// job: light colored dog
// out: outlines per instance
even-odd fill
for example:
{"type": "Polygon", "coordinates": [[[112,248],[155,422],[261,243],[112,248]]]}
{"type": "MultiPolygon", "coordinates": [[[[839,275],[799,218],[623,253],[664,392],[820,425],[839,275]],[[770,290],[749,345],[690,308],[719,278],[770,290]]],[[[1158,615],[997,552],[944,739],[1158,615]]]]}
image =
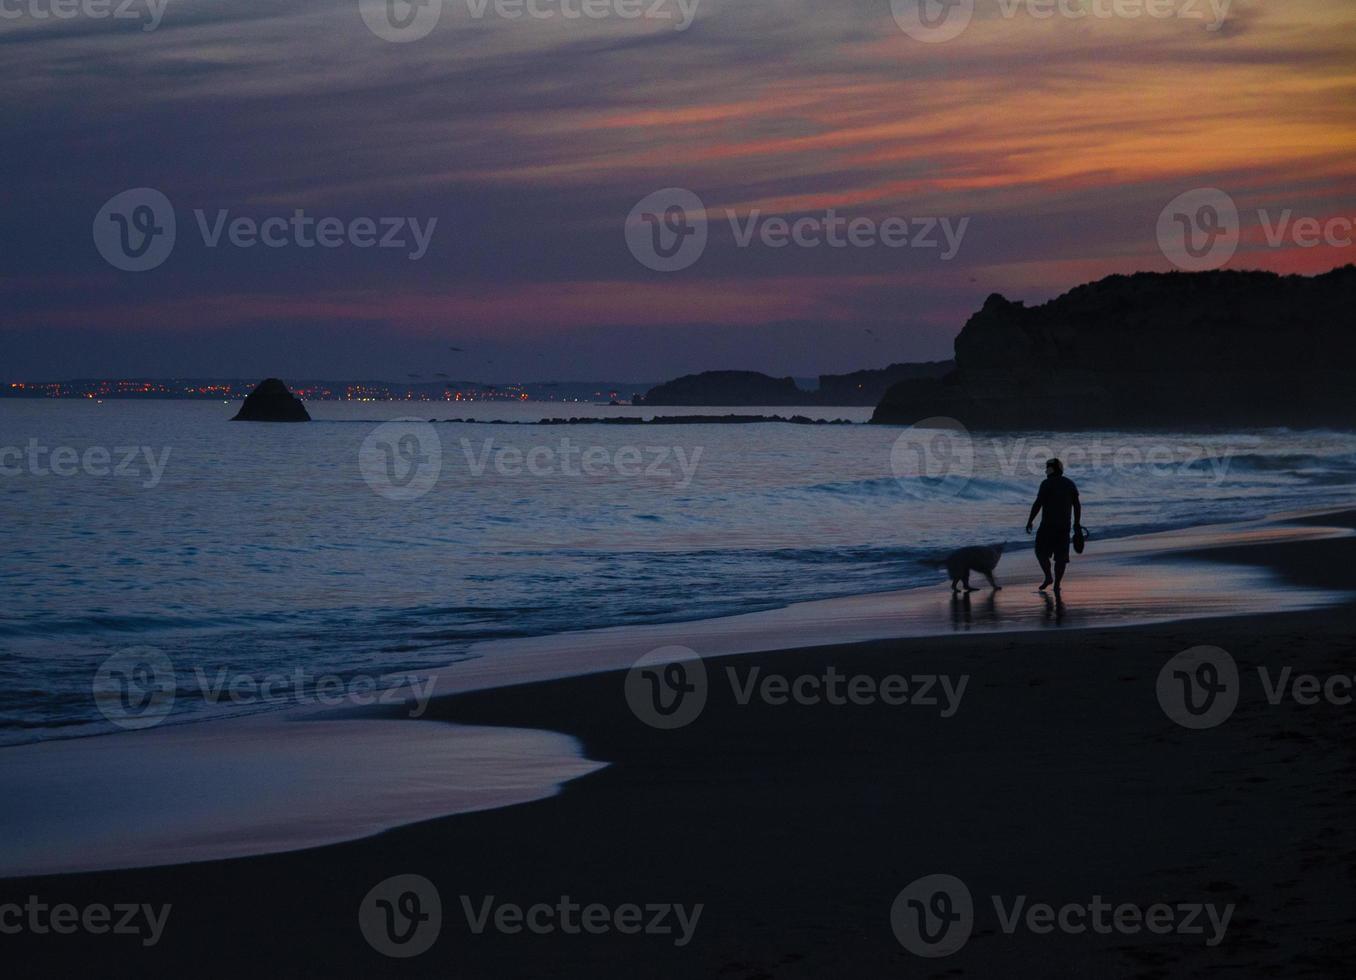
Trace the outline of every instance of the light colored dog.
{"type": "Polygon", "coordinates": [[[958,583],[962,585],[964,592],[974,591],[969,582],[969,575],[971,571],[979,572],[985,576],[994,590],[1000,589],[993,576],[993,572],[1002,555],[1004,544],[998,544],[993,546],[972,546],[958,549],[946,558],[945,564],[951,583],[952,591],[956,592],[958,583]]]}

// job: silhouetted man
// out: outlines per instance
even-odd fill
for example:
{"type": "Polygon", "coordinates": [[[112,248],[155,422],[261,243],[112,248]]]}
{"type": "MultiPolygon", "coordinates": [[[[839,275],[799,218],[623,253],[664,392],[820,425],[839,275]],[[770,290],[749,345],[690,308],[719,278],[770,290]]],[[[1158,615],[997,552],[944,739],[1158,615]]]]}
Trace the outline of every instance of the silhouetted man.
{"type": "Polygon", "coordinates": [[[1063,463],[1057,458],[1050,458],[1045,465],[1046,479],[1041,483],[1037,497],[1031,509],[1026,529],[1030,534],[1037,514],[1041,514],[1041,523],[1035,537],[1035,552],[1045,578],[1039,588],[1042,592],[1053,583],[1055,595],[1060,594],[1062,580],[1069,558],[1070,538],[1072,527],[1081,523],[1081,505],[1076,485],[1063,474],[1063,463]],[[1054,563],[1053,577],[1051,570],[1052,558],[1054,563]]]}

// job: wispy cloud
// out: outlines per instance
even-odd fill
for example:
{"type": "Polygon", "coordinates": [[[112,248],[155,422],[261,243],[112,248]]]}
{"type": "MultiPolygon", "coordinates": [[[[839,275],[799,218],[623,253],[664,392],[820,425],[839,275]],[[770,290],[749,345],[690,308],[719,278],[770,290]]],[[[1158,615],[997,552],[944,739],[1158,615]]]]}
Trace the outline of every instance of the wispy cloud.
{"type": "MultiPolygon", "coordinates": [[[[1035,17],[983,0],[965,34],[943,44],[924,44],[899,30],[886,0],[827,5],[801,0],[701,0],[690,28],[652,20],[477,17],[467,0],[446,3],[436,30],[414,44],[385,43],[365,27],[356,2],[171,0],[156,30],[110,21],[0,20],[8,152],[0,173],[7,222],[0,247],[10,325],[52,328],[51,347],[25,346],[29,366],[59,373],[62,329],[92,320],[166,332],[190,362],[194,325],[339,318],[416,331],[469,319],[509,341],[594,325],[740,328],[791,321],[818,324],[823,348],[804,351],[805,369],[851,366],[879,356],[864,338],[841,333],[851,319],[894,323],[900,353],[944,354],[945,340],[933,325],[1000,288],[1034,300],[1097,274],[1167,266],[1153,239],[1159,209],[1182,190],[1217,185],[1235,196],[1246,216],[1269,206],[1322,217],[1356,213],[1356,9],[1347,0],[1233,1],[1220,30],[1187,19],[1035,17]],[[110,273],[90,244],[89,223],[105,199],[136,185],[158,187],[183,211],[438,216],[441,236],[418,265],[368,254],[235,254],[182,245],[164,268],[140,278],[110,273]],[[671,185],[695,190],[712,213],[969,216],[967,246],[949,268],[918,254],[741,249],[719,219],[700,262],[680,275],[655,274],[631,259],[620,232],[629,208],[646,193],[671,185]],[[58,291],[35,285],[55,279],[83,284],[58,291]]],[[[1245,218],[1244,244],[1233,264],[1315,272],[1343,259],[1342,249],[1260,248],[1255,219],[1245,218]]]]}

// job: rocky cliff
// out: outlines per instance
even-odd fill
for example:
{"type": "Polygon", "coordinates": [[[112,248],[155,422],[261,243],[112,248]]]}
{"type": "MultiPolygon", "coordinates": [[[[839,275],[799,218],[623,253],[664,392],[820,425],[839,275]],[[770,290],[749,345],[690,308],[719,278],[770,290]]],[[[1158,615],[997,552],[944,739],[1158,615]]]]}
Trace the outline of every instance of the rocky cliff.
{"type": "Polygon", "coordinates": [[[955,366],[953,361],[899,363],[880,369],[869,369],[838,375],[819,375],[819,388],[814,394],[816,404],[831,406],[876,405],[891,386],[904,380],[939,379],[952,371],[955,366]]]}
{"type": "Polygon", "coordinates": [[[995,294],[969,320],[955,341],[956,369],[941,379],[905,380],[889,388],[871,421],[905,425],[932,416],[948,416],[979,428],[1065,428],[1207,425],[1214,426],[1355,425],[1356,415],[1350,408],[1356,338],[1351,326],[1356,289],[1356,267],[1350,265],[1316,277],[1282,276],[1267,272],[1151,273],[1111,277],[1077,288],[1049,302],[1030,308],[995,294]]]}

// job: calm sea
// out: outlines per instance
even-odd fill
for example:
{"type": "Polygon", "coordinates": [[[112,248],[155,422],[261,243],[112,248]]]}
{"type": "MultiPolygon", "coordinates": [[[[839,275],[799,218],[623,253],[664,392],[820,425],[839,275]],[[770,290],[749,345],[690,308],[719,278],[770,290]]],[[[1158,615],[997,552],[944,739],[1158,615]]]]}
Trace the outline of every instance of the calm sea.
{"type": "MultiPolygon", "coordinates": [[[[962,543],[1027,542],[1022,527],[1047,454],[1062,455],[1083,494],[1086,522],[1100,538],[1354,502],[1356,435],[1330,432],[1023,434],[948,433],[942,456],[907,430],[866,426],[389,424],[397,417],[533,420],[552,415],[639,416],[655,412],[587,405],[314,403],[309,425],[231,424],[234,403],[0,400],[0,486],[6,546],[0,578],[0,741],[17,742],[114,730],[90,694],[95,671],[111,654],[148,648],[170,656],[180,679],[170,721],[285,703],[318,679],[378,678],[458,660],[475,640],[708,617],[842,594],[887,590],[942,581],[931,560],[962,543]],[[263,698],[214,698],[203,693],[227,678],[293,677],[263,698]]],[[[803,414],[864,422],[867,409],[804,409],[803,414]]],[[[790,415],[785,408],[739,411],[790,415]]]]}

